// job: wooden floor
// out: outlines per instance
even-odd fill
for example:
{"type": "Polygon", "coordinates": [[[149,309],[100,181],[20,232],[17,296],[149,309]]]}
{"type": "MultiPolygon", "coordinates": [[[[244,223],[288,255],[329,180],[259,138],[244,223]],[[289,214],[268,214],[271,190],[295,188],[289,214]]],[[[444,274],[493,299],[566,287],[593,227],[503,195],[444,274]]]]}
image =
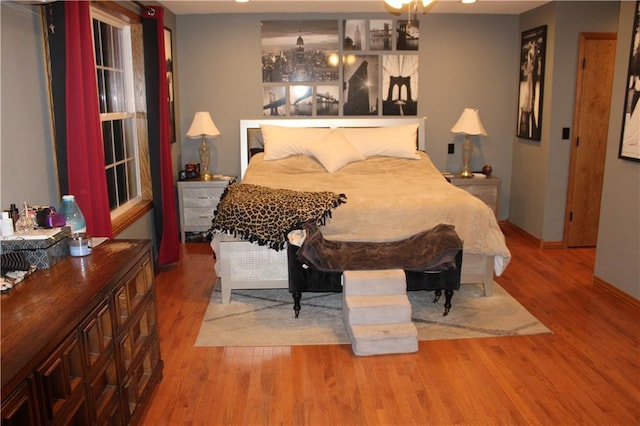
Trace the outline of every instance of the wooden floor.
{"type": "Polygon", "coordinates": [[[594,257],[594,249],[563,249],[541,250],[530,245],[518,235],[507,235],[507,243],[514,256],[511,264],[497,282],[554,332],[542,335],[419,342],[419,353],[368,357],[354,357],[350,345],[281,347],[217,348],[193,347],[215,281],[210,248],[206,243],[187,243],[182,246],[182,259],[176,268],[156,275],[162,357],[165,364],[164,377],[156,391],[142,423],[152,425],[417,425],[433,424],[634,425],[640,424],[640,310],[591,285],[594,257]]]}

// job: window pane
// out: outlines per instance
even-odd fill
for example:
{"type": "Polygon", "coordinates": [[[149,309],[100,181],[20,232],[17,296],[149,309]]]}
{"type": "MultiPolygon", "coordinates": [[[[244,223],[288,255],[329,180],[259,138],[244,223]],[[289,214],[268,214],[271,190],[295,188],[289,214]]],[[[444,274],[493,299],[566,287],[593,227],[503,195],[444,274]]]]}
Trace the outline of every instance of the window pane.
{"type": "Polygon", "coordinates": [[[134,198],[138,192],[136,186],[136,182],[134,178],[137,175],[136,170],[136,164],[134,160],[126,162],[127,167],[128,185],[129,199],[134,198]]]}
{"type": "Polygon", "coordinates": [[[110,210],[113,210],[118,207],[116,198],[115,193],[116,195],[116,184],[115,173],[113,168],[109,168],[106,170],[107,184],[110,210]]]}
{"type": "Polygon", "coordinates": [[[98,86],[99,104],[100,113],[103,113],[107,112],[107,105],[106,100],[107,96],[104,78],[104,70],[100,69],[97,69],[97,82],[98,86]]]}
{"type": "Polygon", "coordinates": [[[124,133],[125,145],[125,151],[126,149],[125,156],[128,158],[132,158],[136,156],[135,144],[136,140],[134,131],[134,127],[135,123],[133,118],[123,120],[124,133]]]}
{"type": "Polygon", "coordinates": [[[116,166],[117,194],[118,192],[118,204],[121,205],[128,201],[127,183],[126,174],[126,164],[120,164],[116,166]]]}
{"type": "Polygon", "coordinates": [[[123,67],[123,47],[122,42],[123,32],[121,28],[112,27],[113,32],[112,45],[113,43],[112,51],[113,55],[112,60],[112,67],[121,70],[123,67]]]}
{"type": "Polygon", "coordinates": [[[94,19],[93,21],[94,43],[94,47],[96,59],[96,65],[103,65],[103,54],[101,46],[101,29],[99,21],[94,19]]]}
{"type": "Polygon", "coordinates": [[[112,146],[112,128],[110,120],[102,123],[103,142],[104,150],[105,162],[105,166],[113,164],[114,160],[114,156],[112,146]]]}
{"type": "Polygon", "coordinates": [[[105,70],[105,86],[107,107],[106,105],[107,112],[125,112],[125,91],[123,73],[119,71],[109,70],[105,70]]]}
{"type": "Polygon", "coordinates": [[[111,123],[113,123],[113,146],[115,154],[115,162],[121,161],[125,159],[124,137],[122,129],[122,120],[115,120],[111,123]]]}
{"type": "Polygon", "coordinates": [[[102,43],[104,54],[104,67],[112,67],[113,61],[113,27],[110,25],[105,23],[101,23],[102,37],[102,43]]]}

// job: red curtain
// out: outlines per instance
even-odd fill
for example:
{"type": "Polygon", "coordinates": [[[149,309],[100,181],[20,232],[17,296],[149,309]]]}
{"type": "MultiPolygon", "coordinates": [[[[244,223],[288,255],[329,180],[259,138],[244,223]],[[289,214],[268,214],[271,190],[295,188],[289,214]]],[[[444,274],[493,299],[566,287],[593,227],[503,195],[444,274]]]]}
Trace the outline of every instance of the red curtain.
{"type": "Polygon", "coordinates": [[[69,193],[74,195],[85,217],[87,224],[87,232],[94,236],[106,236],[112,239],[113,233],[110,215],[106,177],[104,170],[104,158],[97,90],[97,81],[93,51],[93,43],[89,2],[85,1],[65,2],[66,88],[66,111],[69,193]]]}
{"type": "MultiPolygon", "coordinates": [[[[160,7],[147,7],[143,14],[144,20],[154,21],[155,37],[157,41],[157,53],[154,48],[153,56],[157,57],[157,78],[152,79],[157,82],[157,103],[147,99],[149,105],[155,105],[159,111],[148,111],[150,116],[157,113],[158,136],[156,141],[150,137],[150,150],[158,149],[159,164],[151,164],[152,168],[158,167],[161,190],[161,200],[154,200],[154,208],[161,208],[161,233],[158,254],[158,264],[164,265],[176,262],[179,258],[180,250],[179,233],[171,155],[170,128],[168,102],[168,89],[166,75],[166,62],[164,36],[164,9],[160,7]]],[[[155,88],[148,88],[147,93],[151,90],[155,92],[155,88]]],[[[145,44],[145,49],[149,46],[145,44]]]]}

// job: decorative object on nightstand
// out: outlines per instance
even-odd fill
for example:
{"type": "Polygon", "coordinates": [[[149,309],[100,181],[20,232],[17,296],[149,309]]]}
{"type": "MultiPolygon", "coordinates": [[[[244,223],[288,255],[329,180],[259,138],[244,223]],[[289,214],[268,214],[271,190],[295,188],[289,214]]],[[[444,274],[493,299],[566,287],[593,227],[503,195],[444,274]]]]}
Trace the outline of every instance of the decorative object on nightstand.
{"type": "Polygon", "coordinates": [[[222,195],[228,186],[235,181],[235,177],[219,175],[209,180],[197,179],[178,181],[178,199],[180,219],[180,234],[182,243],[186,242],[186,233],[191,232],[203,232],[208,231],[211,227],[215,211],[222,195]]]}
{"type": "Polygon", "coordinates": [[[193,121],[187,133],[187,137],[194,139],[201,138],[201,143],[199,148],[200,160],[202,169],[200,175],[203,180],[210,180],[214,177],[209,170],[210,152],[206,137],[215,137],[220,135],[219,131],[212,120],[210,113],[204,111],[200,111],[195,113],[193,121]]]}
{"type": "Polygon", "coordinates": [[[459,119],[450,131],[453,133],[465,135],[463,150],[463,167],[460,173],[461,178],[473,178],[474,176],[470,166],[471,158],[473,150],[473,145],[470,137],[480,135],[487,136],[487,133],[480,119],[478,109],[470,108],[465,108],[459,119]]]}

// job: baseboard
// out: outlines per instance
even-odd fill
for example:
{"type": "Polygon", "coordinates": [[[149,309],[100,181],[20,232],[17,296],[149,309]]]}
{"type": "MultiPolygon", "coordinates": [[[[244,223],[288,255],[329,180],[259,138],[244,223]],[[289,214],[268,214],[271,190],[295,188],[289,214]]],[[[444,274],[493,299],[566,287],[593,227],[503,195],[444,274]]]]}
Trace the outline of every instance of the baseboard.
{"type": "Polygon", "coordinates": [[[593,285],[601,289],[615,297],[620,300],[640,310],[640,301],[634,297],[624,292],[611,284],[600,278],[594,275],[592,279],[593,285]]]}
{"type": "Polygon", "coordinates": [[[511,232],[517,234],[526,241],[530,244],[541,249],[560,249],[567,248],[563,241],[544,241],[536,237],[514,224],[507,220],[500,222],[500,226],[505,234],[511,232]]]}
{"type": "Polygon", "coordinates": [[[563,241],[542,241],[541,244],[541,248],[544,249],[562,249],[567,248],[563,241]]]}

